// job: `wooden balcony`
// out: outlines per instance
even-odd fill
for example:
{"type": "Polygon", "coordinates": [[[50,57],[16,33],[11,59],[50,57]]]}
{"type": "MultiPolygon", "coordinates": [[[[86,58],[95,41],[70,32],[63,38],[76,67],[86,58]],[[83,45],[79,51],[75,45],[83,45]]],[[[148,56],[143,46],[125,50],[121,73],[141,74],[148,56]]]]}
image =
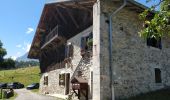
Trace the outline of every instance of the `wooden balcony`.
{"type": "Polygon", "coordinates": [[[41,49],[44,49],[49,47],[58,46],[63,43],[64,43],[65,40],[62,34],[62,31],[59,30],[59,26],[58,25],[54,28],[53,29],[49,34],[44,37],[46,39],[42,39],[41,43],[42,41],[41,45],[41,49]]]}

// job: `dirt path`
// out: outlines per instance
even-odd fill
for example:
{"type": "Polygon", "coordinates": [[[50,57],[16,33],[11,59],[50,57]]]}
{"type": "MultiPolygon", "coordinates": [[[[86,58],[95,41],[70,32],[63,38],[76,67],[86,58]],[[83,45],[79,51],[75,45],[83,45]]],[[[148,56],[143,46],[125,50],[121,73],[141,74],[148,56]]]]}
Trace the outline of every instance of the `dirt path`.
{"type": "Polygon", "coordinates": [[[15,100],[58,100],[56,98],[48,96],[41,95],[36,93],[31,92],[30,90],[22,89],[18,89],[14,90],[18,95],[15,100]]]}

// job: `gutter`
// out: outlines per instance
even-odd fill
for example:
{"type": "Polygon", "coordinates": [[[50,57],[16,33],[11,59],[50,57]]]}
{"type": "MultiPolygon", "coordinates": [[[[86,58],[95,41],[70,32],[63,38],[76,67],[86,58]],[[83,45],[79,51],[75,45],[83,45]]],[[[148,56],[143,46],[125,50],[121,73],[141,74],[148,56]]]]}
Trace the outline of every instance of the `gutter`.
{"type": "Polygon", "coordinates": [[[113,68],[112,67],[112,57],[113,59],[112,54],[113,56],[112,51],[112,35],[113,37],[112,32],[112,17],[115,15],[122,9],[126,6],[127,2],[127,0],[124,0],[123,4],[116,10],[111,13],[109,17],[109,35],[108,33],[109,37],[109,62],[110,76],[110,83],[112,98],[112,100],[115,100],[114,95],[113,79],[113,72],[111,72],[115,69],[113,68]]]}

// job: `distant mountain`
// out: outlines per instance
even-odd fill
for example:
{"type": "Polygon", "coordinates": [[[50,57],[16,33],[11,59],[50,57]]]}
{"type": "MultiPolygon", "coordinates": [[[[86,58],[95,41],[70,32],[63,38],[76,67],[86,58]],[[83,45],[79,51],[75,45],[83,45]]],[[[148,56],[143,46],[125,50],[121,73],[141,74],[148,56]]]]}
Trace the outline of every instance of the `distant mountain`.
{"type": "Polygon", "coordinates": [[[16,61],[37,61],[39,60],[31,59],[27,58],[28,54],[28,52],[24,54],[24,55],[17,58],[16,61]]]}

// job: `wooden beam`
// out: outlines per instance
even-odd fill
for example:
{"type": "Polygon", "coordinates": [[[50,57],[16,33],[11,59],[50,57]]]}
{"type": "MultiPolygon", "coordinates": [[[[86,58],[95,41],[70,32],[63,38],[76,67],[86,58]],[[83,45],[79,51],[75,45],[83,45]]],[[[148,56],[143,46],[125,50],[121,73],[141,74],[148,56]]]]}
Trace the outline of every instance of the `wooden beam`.
{"type": "Polygon", "coordinates": [[[57,11],[61,19],[63,20],[66,25],[67,23],[67,22],[63,14],[57,9],[59,7],[56,7],[56,11],[57,11]]]}
{"type": "Polygon", "coordinates": [[[68,14],[71,18],[74,24],[78,29],[79,27],[79,26],[77,22],[70,11],[67,9],[66,10],[68,14]]]}
{"type": "MultiPolygon", "coordinates": [[[[93,12],[91,11],[93,10],[89,8],[90,5],[86,5],[89,6],[87,7],[84,5],[80,4],[76,2],[75,3],[67,4],[59,4],[57,5],[63,8],[71,8],[69,7],[74,8],[76,8],[85,10],[89,12],[93,12]]],[[[94,6],[92,4],[91,8],[94,6]]]]}

